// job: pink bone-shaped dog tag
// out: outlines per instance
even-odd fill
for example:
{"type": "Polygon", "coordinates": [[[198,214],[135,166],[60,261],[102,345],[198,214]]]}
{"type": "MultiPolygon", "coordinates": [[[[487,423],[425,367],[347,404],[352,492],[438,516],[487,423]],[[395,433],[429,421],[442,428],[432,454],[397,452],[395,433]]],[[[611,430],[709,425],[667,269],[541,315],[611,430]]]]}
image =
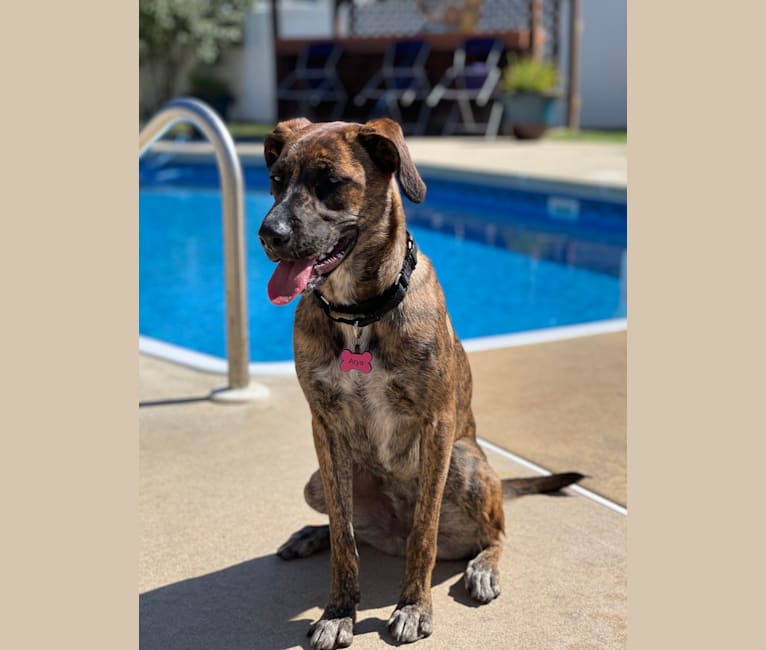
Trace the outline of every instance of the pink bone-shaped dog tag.
{"type": "Polygon", "coordinates": [[[340,367],[343,372],[348,372],[352,370],[357,370],[365,374],[369,374],[372,369],[371,363],[372,359],[372,354],[368,351],[360,354],[354,353],[347,349],[343,349],[341,356],[341,362],[340,367]]]}

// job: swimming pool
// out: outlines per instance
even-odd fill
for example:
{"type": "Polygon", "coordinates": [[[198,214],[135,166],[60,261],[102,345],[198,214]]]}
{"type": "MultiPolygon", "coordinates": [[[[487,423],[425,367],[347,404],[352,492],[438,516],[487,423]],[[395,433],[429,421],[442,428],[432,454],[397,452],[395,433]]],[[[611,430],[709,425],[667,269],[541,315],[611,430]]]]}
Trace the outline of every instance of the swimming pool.
{"type": "MultiPolygon", "coordinates": [[[[428,192],[424,205],[405,204],[409,227],[420,249],[431,258],[445,292],[448,307],[458,336],[468,339],[626,317],[625,280],[626,218],[625,202],[578,197],[566,192],[532,192],[496,184],[474,183],[422,169],[428,192]]],[[[226,356],[223,251],[217,171],[212,163],[186,162],[154,155],[140,161],[139,334],[219,358],[226,356]]],[[[280,308],[269,303],[265,289],[274,267],[262,251],[256,235],[261,221],[273,202],[267,190],[267,172],[261,164],[244,166],[250,348],[253,363],[292,360],[292,320],[297,301],[280,308]]]]}

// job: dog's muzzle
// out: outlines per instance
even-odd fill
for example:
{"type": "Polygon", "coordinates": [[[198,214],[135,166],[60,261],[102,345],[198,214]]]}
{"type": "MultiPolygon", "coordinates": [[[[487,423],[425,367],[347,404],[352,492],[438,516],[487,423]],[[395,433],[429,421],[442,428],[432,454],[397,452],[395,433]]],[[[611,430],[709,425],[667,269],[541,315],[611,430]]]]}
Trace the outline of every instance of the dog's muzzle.
{"type": "Polygon", "coordinates": [[[324,283],[328,277],[344,260],[352,250],[356,242],[356,232],[351,232],[342,237],[333,245],[306,256],[297,259],[293,256],[282,256],[273,249],[265,248],[270,258],[278,264],[268,284],[268,293],[270,301],[274,304],[281,305],[287,304],[304,291],[316,289],[324,283]]]}
{"type": "Polygon", "coordinates": [[[268,216],[263,222],[259,230],[258,236],[262,246],[269,257],[274,261],[284,256],[279,253],[285,253],[289,246],[293,237],[293,231],[289,224],[285,221],[280,219],[270,219],[268,216]]]}

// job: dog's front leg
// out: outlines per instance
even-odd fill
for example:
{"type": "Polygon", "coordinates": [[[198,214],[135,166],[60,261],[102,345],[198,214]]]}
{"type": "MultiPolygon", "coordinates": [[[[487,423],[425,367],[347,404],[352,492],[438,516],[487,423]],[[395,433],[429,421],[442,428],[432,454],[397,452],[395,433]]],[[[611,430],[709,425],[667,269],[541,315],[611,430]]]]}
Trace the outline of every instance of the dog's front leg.
{"type": "Polygon", "coordinates": [[[454,409],[450,409],[433,420],[420,437],[420,467],[419,490],[415,508],[413,525],[407,540],[405,580],[399,601],[388,623],[391,634],[398,642],[411,642],[429,636],[432,632],[431,577],[436,557],[439,516],[444,489],[448,471],[455,426],[454,409]]]}
{"type": "Polygon", "coordinates": [[[330,431],[331,423],[326,422],[320,417],[315,416],[312,423],[314,440],[316,449],[329,521],[331,554],[331,587],[329,599],[322,618],[313,624],[309,632],[312,647],[322,650],[347,647],[352,643],[356,608],[359,598],[358,569],[358,557],[352,524],[353,464],[343,435],[336,431],[330,431]]]}

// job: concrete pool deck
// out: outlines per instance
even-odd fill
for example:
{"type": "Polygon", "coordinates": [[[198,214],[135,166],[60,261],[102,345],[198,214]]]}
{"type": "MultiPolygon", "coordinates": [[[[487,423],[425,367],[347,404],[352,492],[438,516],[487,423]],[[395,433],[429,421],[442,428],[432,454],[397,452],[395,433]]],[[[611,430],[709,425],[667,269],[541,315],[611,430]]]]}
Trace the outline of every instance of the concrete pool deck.
{"type": "MultiPolygon", "coordinates": [[[[324,521],[302,501],[303,484],[316,467],[308,408],[294,376],[256,378],[272,392],[268,402],[224,406],[207,400],[210,391],[225,384],[224,376],[200,372],[139,354],[140,552],[139,578],[141,648],[309,648],[305,634],[309,623],[320,616],[329,588],[328,553],[289,563],[277,559],[273,552],[297,527],[324,521]]],[[[474,607],[462,588],[463,563],[438,563],[433,577],[434,633],[417,648],[621,648],[627,645],[627,517],[567,489],[566,496],[530,496],[506,503],[507,534],[502,565],[503,595],[485,607],[474,607]]],[[[590,476],[582,485],[624,506],[627,500],[625,413],[626,332],[617,332],[469,354],[474,376],[474,409],[480,437],[552,471],[575,470],[590,476]]],[[[489,142],[476,138],[459,138],[410,144],[417,162],[536,177],[536,150],[512,140],[489,142]]],[[[403,570],[403,562],[362,547],[360,553],[362,595],[352,648],[375,648],[393,645],[384,625],[396,601],[403,570]]],[[[567,146],[550,162],[551,178],[594,184],[593,170],[606,169],[626,174],[623,145],[590,145],[614,150],[597,160],[576,143],[546,143],[567,146]],[[567,175],[566,168],[580,157],[581,172],[567,175]]],[[[508,456],[488,449],[488,459],[503,477],[533,474],[508,456]]],[[[242,153],[260,156],[259,145],[249,144],[242,153]]],[[[603,180],[597,183],[624,190],[624,184],[603,180]]]]}
{"type": "MultiPolygon", "coordinates": [[[[624,192],[627,182],[627,145],[618,143],[600,143],[544,140],[536,141],[521,141],[505,136],[492,141],[481,137],[408,137],[407,141],[413,160],[418,164],[452,169],[512,176],[520,180],[528,179],[559,183],[575,184],[599,188],[609,191],[624,192]]],[[[212,147],[208,142],[195,141],[178,144],[171,141],[160,141],[153,146],[153,151],[172,151],[187,155],[212,154],[212,147]]],[[[254,159],[260,163],[263,159],[263,145],[258,142],[237,143],[237,150],[243,160],[254,159]]]]}
{"type": "MultiPolygon", "coordinates": [[[[303,503],[302,487],[316,465],[310,430],[310,415],[295,377],[258,378],[271,390],[271,399],[261,404],[221,405],[205,399],[212,389],[225,384],[225,377],[202,373],[142,355],[140,359],[140,626],[142,649],[270,648],[308,648],[305,634],[309,623],[320,616],[329,585],[328,552],[292,563],[279,560],[273,552],[291,533],[306,524],[327,521],[303,503]]],[[[435,633],[417,647],[430,648],[620,648],[626,644],[626,517],[568,490],[566,496],[527,496],[506,504],[507,533],[502,564],[503,595],[486,607],[475,608],[464,592],[461,576],[466,563],[439,562],[434,575],[435,633]]],[[[362,594],[353,648],[377,648],[392,644],[384,624],[396,602],[404,563],[362,546],[360,565],[362,594]]],[[[492,419],[492,411],[477,406],[476,415],[481,435],[500,443],[508,431],[492,419]]],[[[502,476],[532,475],[528,469],[488,450],[489,461],[502,476]]],[[[472,354],[478,388],[499,380],[496,375],[472,354]]],[[[570,443],[568,448],[580,451],[563,462],[572,470],[589,455],[570,443]]]]}

